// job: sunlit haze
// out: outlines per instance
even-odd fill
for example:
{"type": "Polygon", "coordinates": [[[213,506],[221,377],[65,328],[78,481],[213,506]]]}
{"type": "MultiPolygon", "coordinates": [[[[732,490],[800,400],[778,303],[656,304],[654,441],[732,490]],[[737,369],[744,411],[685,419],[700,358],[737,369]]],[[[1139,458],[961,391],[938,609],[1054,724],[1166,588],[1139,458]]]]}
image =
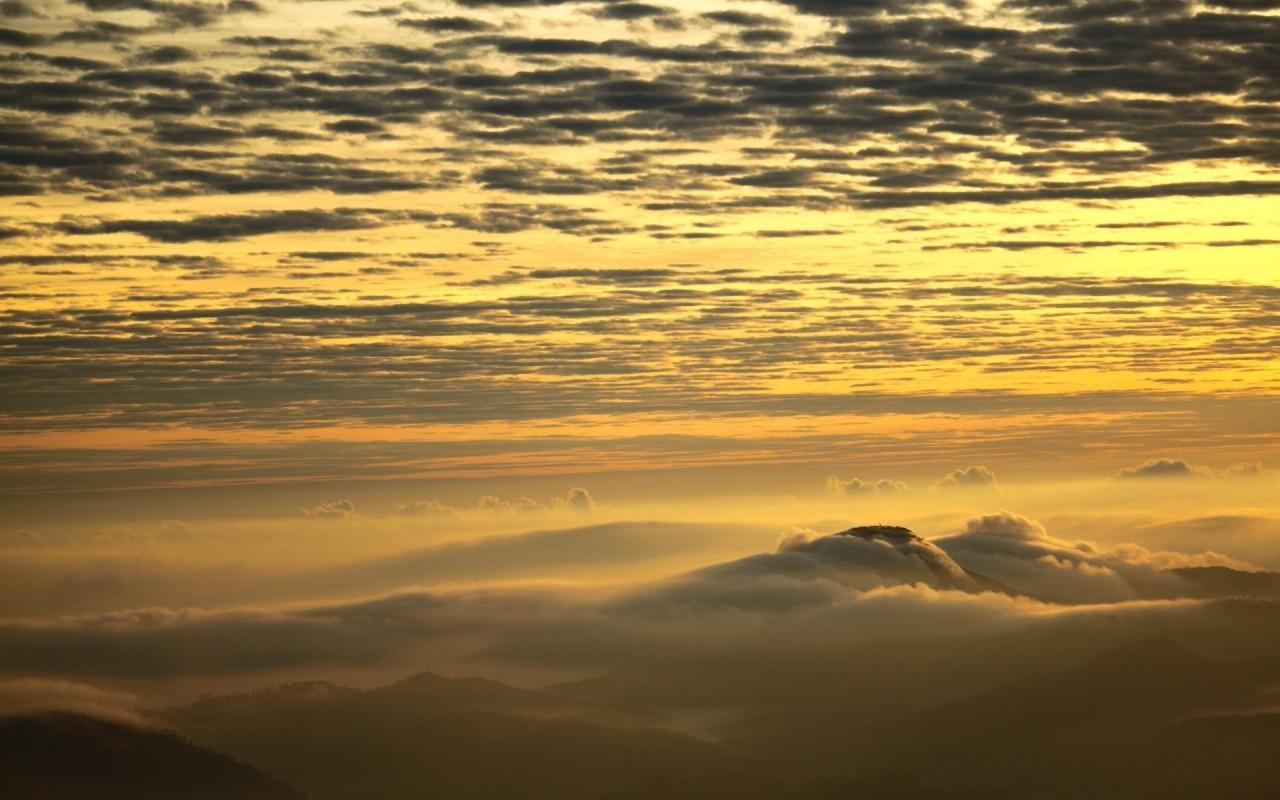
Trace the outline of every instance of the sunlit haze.
{"type": "Polygon", "coordinates": [[[0,796],[22,800],[399,800],[403,798],[1210,799],[1280,797],[1280,176],[1280,0],[0,0],[0,796]]]}

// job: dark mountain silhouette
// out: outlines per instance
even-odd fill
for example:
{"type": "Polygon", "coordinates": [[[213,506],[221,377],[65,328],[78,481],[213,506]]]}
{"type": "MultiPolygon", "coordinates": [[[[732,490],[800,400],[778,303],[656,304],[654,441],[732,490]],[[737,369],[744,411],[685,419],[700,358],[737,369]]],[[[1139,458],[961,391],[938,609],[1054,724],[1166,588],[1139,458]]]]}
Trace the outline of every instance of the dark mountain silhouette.
{"type": "MultiPolygon", "coordinates": [[[[996,793],[1039,798],[1082,798],[1255,797],[1253,782],[1243,794],[1226,793],[1229,782],[1205,782],[1204,776],[1233,771],[1214,759],[1215,725],[1186,721],[1217,711],[1246,709],[1262,700],[1265,690],[1280,681],[1280,662],[1270,659],[1220,659],[1194,653],[1166,640],[1146,640],[1126,644],[1064,671],[1021,679],[992,690],[915,714],[876,730],[859,746],[869,764],[902,764],[924,781],[945,779],[950,787],[982,787],[996,793]],[[1213,792],[1187,794],[1189,785],[1216,786],[1213,792]]],[[[1280,792],[1280,772],[1269,766],[1272,758],[1259,756],[1240,767],[1275,792],[1280,792]]]]}
{"type": "MultiPolygon", "coordinates": [[[[169,712],[174,725],[192,740],[260,766],[321,800],[524,797],[575,800],[647,798],[868,798],[874,800],[1138,800],[1212,798],[1251,800],[1280,795],[1280,770],[1273,756],[1280,734],[1280,716],[1263,713],[1280,681],[1280,660],[1214,658],[1161,639],[1130,642],[1064,668],[1033,667],[1023,651],[1035,643],[989,639],[966,661],[960,649],[912,653],[902,646],[866,655],[857,669],[841,664],[794,669],[788,682],[780,671],[736,684],[750,694],[768,681],[781,681],[785,690],[761,693],[757,705],[740,704],[709,727],[717,741],[703,741],[668,730],[668,715],[648,710],[608,677],[536,691],[480,679],[458,679],[425,673],[367,692],[317,681],[206,699],[169,712]],[[957,697],[955,687],[979,685],[974,676],[941,691],[953,673],[985,670],[1019,676],[957,697]],[[894,696],[877,705],[877,693],[894,696]]],[[[706,671],[654,676],[657,698],[672,680],[713,683],[734,668],[705,664],[706,671]]]]}
{"type": "Polygon", "coordinates": [[[771,797],[768,776],[705,742],[658,727],[661,716],[575,700],[554,692],[520,689],[480,679],[452,679],[425,673],[377,690],[361,691],[324,684],[293,685],[256,693],[207,698],[169,713],[176,726],[192,739],[257,763],[320,798],[459,798],[538,797],[574,798],[709,797],[727,791],[738,797],[771,797]]]}
{"type": "Polygon", "coordinates": [[[1247,596],[1273,598],[1280,598],[1280,573],[1264,571],[1250,572],[1222,566],[1209,566],[1205,567],[1188,567],[1169,569],[1169,573],[1177,575],[1196,589],[1194,594],[1204,597],[1230,597],[1247,596]]]}
{"type": "Polygon", "coordinates": [[[1180,717],[1247,700],[1267,676],[1280,677],[1280,663],[1213,658],[1194,653],[1164,638],[1129,643],[1104,653],[1076,667],[1049,676],[1026,679],[926,713],[928,724],[936,729],[958,719],[966,727],[979,717],[1008,729],[1030,727],[1062,730],[1074,724],[1146,724],[1170,722],[1180,717]]]}
{"type": "Polygon", "coordinates": [[[1154,761],[1167,766],[1154,772],[1155,783],[1166,791],[1166,797],[1187,800],[1195,798],[1232,798],[1236,800],[1269,800],[1280,795],[1280,713],[1207,715],[1182,721],[1173,726],[1160,737],[1154,761]]]}
{"type": "Polygon", "coordinates": [[[140,728],[69,713],[51,713],[0,718],[0,796],[8,800],[305,800],[303,795],[254,768],[228,756],[195,745],[170,732],[140,728]]]}

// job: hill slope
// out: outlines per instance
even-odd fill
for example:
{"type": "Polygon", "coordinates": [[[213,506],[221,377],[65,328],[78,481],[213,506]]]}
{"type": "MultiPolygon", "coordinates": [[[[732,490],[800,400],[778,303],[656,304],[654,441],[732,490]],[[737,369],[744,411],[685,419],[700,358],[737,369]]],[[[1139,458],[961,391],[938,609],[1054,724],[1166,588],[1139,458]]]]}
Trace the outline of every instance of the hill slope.
{"type": "Polygon", "coordinates": [[[70,713],[51,713],[0,718],[0,796],[10,800],[229,800],[303,800],[303,795],[252,767],[223,754],[194,745],[170,732],[138,728],[70,713]]]}

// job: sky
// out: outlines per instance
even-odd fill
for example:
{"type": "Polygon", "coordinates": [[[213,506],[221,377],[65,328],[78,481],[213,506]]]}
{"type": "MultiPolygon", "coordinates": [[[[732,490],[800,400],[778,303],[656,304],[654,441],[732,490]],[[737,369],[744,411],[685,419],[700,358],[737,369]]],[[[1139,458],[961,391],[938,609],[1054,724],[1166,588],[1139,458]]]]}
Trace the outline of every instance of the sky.
{"type": "MultiPolygon", "coordinates": [[[[1009,645],[1009,663],[984,665],[989,678],[1078,663],[1120,643],[1160,635],[1194,650],[1277,658],[1280,588],[1241,604],[1280,569],[1280,10],[1278,0],[682,0],[678,2],[514,0],[0,0],[0,709],[151,707],[290,680],[338,680],[367,689],[424,669],[535,686],[673,664],[659,688],[599,687],[656,708],[812,701],[744,682],[708,696],[706,665],[759,658],[777,684],[804,684],[772,659],[777,649],[841,666],[886,640],[1009,645]],[[909,526],[921,539],[871,532],[837,540],[829,534],[872,523],[909,526]]],[[[958,674],[930,698],[959,697],[980,687],[958,674]]],[[[675,728],[708,736],[705,717],[678,716],[675,728]]]]}
{"type": "MultiPolygon", "coordinates": [[[[973,465],[1044,478],[1103,477],[1152,458],[1179,458],[1220,468],[1275,458],[1277,192],[1275,15],[1266,2],[952,3],[829,2],[700,4],[477,2],[387,6],[325,0],[269,4],[88,0],[5,4],[3,127],[4,464],[7,501],[23,508],[49,493],[354,481],[491,479],[754,466],[784,486],[803,464],[904,480],[973,465]]],[[[687,484],[716,491],[699,472],[687,484]]],[[[628,499],[645,499],[644,475],[628,499]]]]}

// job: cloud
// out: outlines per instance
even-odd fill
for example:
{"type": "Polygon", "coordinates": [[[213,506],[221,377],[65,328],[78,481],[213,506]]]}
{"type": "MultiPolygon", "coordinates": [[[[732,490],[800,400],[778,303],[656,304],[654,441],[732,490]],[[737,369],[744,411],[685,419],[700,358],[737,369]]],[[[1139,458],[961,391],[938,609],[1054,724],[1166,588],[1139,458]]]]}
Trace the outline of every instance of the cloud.
{"type": "Polygon", "coordinates": [[[676,10],[669,7],[640,2],[614,2],[589,11],[590,15],[599,19],[630,21],[667,18],[677,16],[676,10]]]}
{"type": "Polygon", "coordinates": [[[791,527],[784,530],[779,536],[776,550],[780,552],[801,547],[822,535],[811,528],[791,527]]]}
{"type": "Polygon", "coordinates": [[[610,522],[491,536],[402,551],[321,570],[319,575],[302,580],[295,596],[307,597],[336,590],[370,592],[387,591],[420,583],[482,586],[521,580],[574,581],[586,576],[597,581],[620,575],[625,579],[669,569],[672,563],[690,564],[705,563],[722,553],[740,551],[742,540],[768,542],[767,528],[660,522],[610,522]]]}
{"type": "Polygon", "coordinates": [[[396,507],[396,513],[402,516],[425,517],[453,517],[457,515],[455,510],[435,500],[420,500],[407,502],[396,507]]]}
{"type": "Polygon", "coordinates": [[[522,497],[509,500],[492,495],[484,495],[479,498],[477,505],[481,510],[497,512],[528,512],[540,510],[545,506],[532,498],[522,497]]]}
{"type": "Polygon", "coordinates": [[[338,569],[325,579],[349,592],[377,581],[477,581],[469,591],[409,590],[362,599],[215,610],[151,607],[99,614],[0,621],[0,674],[88,680],[117,677],[155,681],[341,667],[359,670],[422,662],[434,653],[460,668],[470,659],[513,665],[543,663],[570,670],[652,665],[663,677],[711,658],[781,667],[808,658],[864,659],[871,644],[897,640],[975,646],[987,636],[1031,637],[1049,652],[1074,652],[1133,636],[1164,635],[1243,652],[1276,647],[1260,640],[1252,621],[1280,614],[1266,601],[1204,600],[1203,586],[1173,570],[1193,566],[1249,567],[1220,555],[1153,551],[1136,545],[1104,546],[1054,539],[1038,523],[1009,511],[976,518],[955,535],[930,541],[893,526],[862,526],[831,536],[791,530],[774,550],[608,591],[500,588],[508,578],[542,575],[548,566],[587,565],[594,574],[607,565],[670,557],[697,538],[684,526],[611,525],[452,544],[338,569]]]}
{"type": "Polygon", "coordinates": [[[1153,551],[1136,544],[1122,544],[1109,549],[1087,541],[1068,542],[1052,537],[1040,522],[1009,511],[969,519],[963,533],[935,540],[937,545],[967,569],[993,579],[1012,590],[1048,602],[1064,604],[1119,602],[1140,599],[1164,599],[1195,595],[1190,586],[1171,570],[1187,567],[1221,566],[1239,570],[1255,570],[1253,565],[1213,552],[1194,554],[1175,552],[1153,551]]]}
{"type": "Polygon", "coordinates": [[[1242,462],[1229,467],[1221,473],[1226,477],[1257,478],[1271,476],[1273,473],[1269,470],[1260,462],[1242,462]]]}
{"type": "Polygon", "coordinates": [[[1136,467],[1126,468],[1117,472],[1115,477],[1122,479],[1152,479],[1199,477],[1207,474],[1204,470],[1192,466],[1182,459],[1159,458],[1150,460],[1136,467]]]}
{"type": "MultiPolygon", "coordinates": [[[[304,21],[297,36],[237,35],[222,41],[246,51],[238,61],[200,52],[192,30],[263,9],[254,2],[182,2],[170,0],[78,0],[67,17],[72,27],[48,36],[10,29],[3,34],[14,44],[42,42],[63,51],[17,64],[5,106],[43,117],[119,118],[112,132],[137,155],[131,169],[22,167],[24,181],[9,184],[24,192],[94,188],[136,198],[216,191],[310,191],[322,182],[242,173],[244,149],[229,140],[195,150],[149,147],[129,124],[159,120],[207,118],[209,127],[224,128],[255,115],[288,111],[320,141],[325,130],[410,124],[422,137],[406,136],[402,148],[325,152],[362,179],[326,178],[329,190],[360,193],[440,186],[470,174],[489,191],[547,196],[608,191],[638,193],[636,208],[656,211],[664,201],[700,213],[776,208],[821,212],[966,203],[1121,202],[1150,198],[1275,194],[1278,185],[1266,176],[1274,155],[1264,125],[1249,124],[1276,91],[1267,55],[1275,19],[1262,5],[1242,2],[1211,13],[1187,4],[1086,4],[1056,14],[1034,3],[1005,3],[998,17],[982,22],[956,4],[870,0],[793,0],[769,15],[727,9],[686,16],[648,1],[596,4],[565,20],[534,0],[469,4],[520,8],[523,14],[500,25],[479,16],[423,16],[410,4],[354,11],[369,28],[357,59],[304,21]],[[86,42],[121,42],[160,31],[175,41],[136,51],[130,61],[166,69],[126,69],[77,57],[74,46],[86,42]],[[743,142],[742,158],[699,167],[682,162],[690,147],[710,141],[743,142]],[[1202,181],[1171,180],[1178,162],[1210,165],[1202,181]],[[628,153],[601,153],[599,165],[583,166],[583,144],[613,150],[624,142],[628,153]],[[149,23],[130,27],[97,17],[118,12],[142,15],[149,23]],[[86,74],[66,78],[41,71],[56,61],[86,74]],[[599,18],[629,22],[626,33],[602,34],[599,18]],[[681,27],[702,39],[675,44],[664,33],[681,27]],[[702,64],[697,72],[653,71],[663,64],[702,64]],[[434,176],[419,176],[423,152],[435,154],[434,176]],[[508,144],[524,149],[520,168],[500,151],[508,144]],[[1135,116],[1131,94],[1153,99],[1135,116]],[[831,18],[820,27],[794,12],[831,18]],[[306,63],[324,67],[281,71],[282,65],[306,63]],[[1028,101],[1052,97],[1028,115],[1028,101]],[[509,63],[494,62],[494,51],[513,57],[509,63]]],[[[649,235],[677,226],[660,214],[636,213],[627,233],[649,235]]],[[[11,0],[3,7],[8,17],[31,16],[29,3],[11,0]]]]}
{"type": "Polygon", "coordinates": [[[342,500],[333,502],[324,503],[302,510],[303,517],[322,519],[351,519],[357,516],[353,503],[349,500],[342,500]]]}
{"type": "Polygon", "coordinates": [[[983,516],[971,519],[966,524],[965,533],[969,535],[996,536],[1027,540],[1043,539],[1047,534],[1043,525],[1036,521],[1015,513],[1002,510],[996,514],[983,516]]]}
{"type": "Polygon", "coordinates": [[[68,712],[135,725],[154,725],[158,723],[141,711],[141,700],[133,694],[102,689],[81,683],[33,678],[0,680],[0,716],[39,714],[51,712],[68,712]]]}
{"type": "Polygon", "coordinates": [[[1259,462],[1246,462],[1233,465],[1223,470],[1216,470],[1210,467],[1194,465],[1182,459],[1164,458],[1156,458],[1147,461],[1140,465],[1119,470],[1113,477],[1120,480],[1139,479],[1233,478],[1255,478],[1269,476],[1270,472],[1259,462]]]}
{"type": "Polygon", "coordinates": [[[486,203],[478,209],[441,212],[419,212],[412,215],[414,219],[435,227],[450,227],[492,234],[511,234],[540,228],[576,236],[604,237],[636,232],[635,226],[600,216],[596,208],[576,208],[553,204],[486,203]]]}
{"type": "Polygon", "coordinates": [[[493,30],[495,26],[485,21],[471,17],[453,16],[442,16],[427,18],[402,18],[395,20],[398,26],[435,34],[477,33],[493,30]]]}
{"type": "Polygon", "coordinates": [[[902,2],[895,0],[783,0],[787,4],[805,13],[833,17],[850,17],[873,16],[881,14],[904,15],[917,11],[928,4],[928,0],[906,0],[902,2]]]}
{"type": "Polygon", "coordinates": [[[295,233],[362,230],[377,227],[382,223],[367,210],[340,208],[332,210],[288,210],[206,215],[186,219],[168,220],[112,219],[88,221],[67,217],[56,225],[59,230],[72,235],[88,235],[122,233],[134,233],[156,242],[171,243],[184,243],[202,241],[229,241],[248,237],[281,233],[295,233]]]}
{"type": "Polygon", "coordinates": [[[590,512],[595,510],[595,502],[588,490],[580,487],[572,487],[564,496],[554,497],[545,503],[529,497],[506,499],[491,495],[482,496],[477,503],[480,510],[505,513],[517,512],[526,513],[545,513],[560,510],[566,510],[574,512],[590,512]]]}
{"type": "MultiPolygon", "coordinates": [[[[189,302],[160,302],[156,286],[133,293],[137,300],[106,303],[80,296],[72,307],[5,308],[0,319],[10,330],[8,346],[30,376],[0,396],[6,426],[44,430],[161,424],[180,411],[189,425],[261,430],[283,425],[324,427],[341,418],[371,425],[541,419],[562,422],[603,409],[633,413],[810,415],[827,418],[850,414],[966,414],[975,420],[974,446],[988,447],[1005,435],[1011,459],[1035,452],[1036,436],[1048,436],[1053,446],[1073,450],[1119,424],[1126,434],[1119,446],[1137,462],[1149,455],[1149,414],[1176,412],[1184,419],[1170,435],[1214,435],[1241,424],[1253,435],[1266,435],[1264,398],[1246,393],[1212,401],[1169,385],[1134,391],[958,391],[923,394],[902,389],[836,395],[806,383],[784,392],[755,381],[730,394],[722,389],[747,374],[799,369],[831,352],[831,330],[849,316],[848,303],[805,301],[810,324],[791,330],[756,330],[768,315],[783,314],[803,297],[860,295],[858,340],[838,346],[857,348],[861,370],[954,368],[954,359],[981,353],[985,371],[1024,380],[1027,363],[1062,377],[1078,368],[1038,354],[1045,341],[1001,336],[998,319],[1012,306],[1043,322],[1070,314],[1078,340],[1109,340],[1117,357],[1147,364],[1145,353],[1165,351],[1159,370],[1190,373],[1223,356],[1176,346],[1206,326],[1227,326],[1235,315],[1266,320],[1275,290],[1256,284],[1219,284],[1181,280],[1038,275],[917,279],[886,276],[855,285],[817,268],[774,277],[755,269],[733,274],[691,265],[634,268],[555,264],[494,272],[465,291],[413,298],[271,292],[242,295],[197,291],[189,302]],[[1122,310],[1156,303],[1170,312],[1164,325],[1133,330],[1122,310]],[[663,347],[685,366],[652,357],[653,340],[645,334],[661,321],[663,347]],[[912,327],[887,325],[903,305],[911,305],[912,327]],[[414,401],[422,380],[433,384],[432,403],[414,401]],[[1028,423],[1032,414],[1049,414],[1038,435],[1028,423]],[[966,307],[968,325],[954,326],[957,303],[966,307]],[[215,350],[220,358],[193,361],[188,354],[215,350]],[[945,339],[929,334],[941,325],[952,331],[945,339]],[[1019,421],[1001,434],[998,418],[1019,421]]],[[[141,274],[197,284],[217,274],[273,275],[277,257],[170,251],[145,245],[105,252],[82,241],[76,249],[15,251],[0,258],[0,270],[94,271],[113,280],[141,274]]],[[[233,466],[214,441],[185,449],[185,463],[171,449],[153,454],[180,476],[251,480],[264,468],[278,479],[320,467],[340,476],[351,472],[335,450],[267,444],[233,466]],[[296,461],[280,458],[280,446],[295,450],[296,461]]],[[[776,432],[763,444],[774,459],[798,448],[829,464],[863,450],[884,452],[883,469],[903,470],[909,441],[914,463],[955,465],[954,441],[927,426],[902,439],[871,433],[854,443],[776,432]]],[[[713,437],[694,432],[687,436],[572,439],[587,459],[603,460],[604,449],[639,448],[653,464],[747,458],[743,436],[713,437]]],[[[485,443],[389,441],[362,447],[388,471],[421,474],[426,462],[485,443]]],[[[104,449],[80,470],[61,469],[58,481],[150,482],[138,469],[101,469],[109,460],[130,461],[136,454],[104,449]]],[[[356,271],[375,264],[408,275],[425,267],[409,253],[380,254],[371,246],[368,264],[352,258],[350,272],[361,286],[373,279],[356,271]]],[[[1265,351],[1266,326],[1251,326],[1231,338],[1239,358],[1251,362],[1265,351]]],[[[546,469],[566,455],[545,439],[539,453],[522,455],[546,469]]],[[[1077,459],[1064,459],[1062,469],[1082,470],[1077,459]]],[[[40,136],[20,127],[14,137],[40,136]]],[[[331,252],[358,252],[347,244],[331,252]]]]}
{"type": "Polygon", "coordinates": [[[570,489],[564,499],[556,498],[556,503],[563,502],[564,506],[573,511],[588,512],[595,510],[595,502],[589,492],[585,488],[575,487],[570,489]]]}
{"type": "Polygon", "coordinates": [[[416,653],[425,645],[447,641],[456,636],[492,635],[509,625],[549,618],[556,598],[543,592],[451,593],[406,592],[347,603],[222,610],[151,608],[41,621],[27,620],[0,622],[0,674],[59,677],[94,676],[141,680],[179,678],[183,676],[245,675],[268,670],[315,666],[371,666],[416,653]]]}
{"type": "Polygon", "coordinates": [[[960,489],[993,488],[997,486],[995,475],[991,470],[984,466],[970,466],[953,470],[936,483],[935,487],[941,489],[960,489]]]}
{"type": "Polygon", "coordinates": [[[177,2],[169,0],[71,0],[77,4],[97,13],[108,12],[139,11],[154,14],[156,30],[173,31],[190,27],[195,28],[208,27],[227,15],[250,13],[263,13],[264,9],[253,0],[229,0],[225,3],[215,2],[177,2]]]}
{"type": "Polygon", "coordinates": [[[175,45],[163,45],[142,49],[134,54],[133,60],[141,64],[165,65],[197,60],[198,56],[195,52],[187,48],[175,45]]]}
{"type": "Polygon", "coordinates": [[[845,479],[832,475],[826,478],[825,485],[827,492],[834,496],[857,495],[869,495],[885,493],[898,493],[910,489],[905,483],[890,479],[884,479],[865,481],[856,477],[845,479]]]}
{"type": "Polygon", "coordinates": [[[37,17],[41,16],[32,5],[24,0],[0,0],[0,17],[11,18],[37,17]]]}

